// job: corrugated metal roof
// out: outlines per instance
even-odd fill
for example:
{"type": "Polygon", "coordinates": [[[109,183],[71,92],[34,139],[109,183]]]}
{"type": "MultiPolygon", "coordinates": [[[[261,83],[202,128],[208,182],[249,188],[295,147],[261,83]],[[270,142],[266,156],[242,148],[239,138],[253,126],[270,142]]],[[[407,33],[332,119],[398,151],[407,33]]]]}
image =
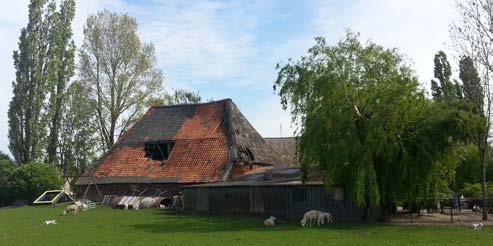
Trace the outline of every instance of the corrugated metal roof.
{"type": "Polygon", "coordinates": [[[262,182],[254,181],[233,181],[229,182],[212,183],[193,185],[183,186],[182,188],[186,189],[187,188],[209,187],[223,187],[244,186],[303,186],[318,186],[323,185],[323,182],[309,182],[304,184],[300,181],[296,181],[276,182],[270,182],[266,181],[262,182]]]}

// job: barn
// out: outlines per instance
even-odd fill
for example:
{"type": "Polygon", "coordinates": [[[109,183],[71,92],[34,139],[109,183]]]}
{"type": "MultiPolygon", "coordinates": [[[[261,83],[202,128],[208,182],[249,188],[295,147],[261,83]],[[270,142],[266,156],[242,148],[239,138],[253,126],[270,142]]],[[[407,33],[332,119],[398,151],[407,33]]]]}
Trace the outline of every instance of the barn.
{"type": "Polygon", "coordinates": [[[153,189],[177,191],[186,185],[225,182],[252,170],[264,167],[281,165],[278,150],[264,140],[238,109],[231,99],[195,104],[187,104],[151,107],[113,146],[87,173],[78,179],[76,183],[79,193],[87,190],[87,198],[97,201],[101,200],[93,183],[97,184],[103,195],[131,195],[146,189],[153,189]]]}
{"type": "Polygon", "coordinates": [[[323,178],[309,175],[309,183],[301,184],[301,173],[298,163],[295,138],[262,138],[230,99],[205,103],[162,106],[151,107],[113,146],[95,165],[76,181],[78,196],[101,202],[103,195],[133,196],[148,190],[167,191],[170,195],[183,193],[183,208],[185,212],[204,214],[223,214],[267,216],[272,215],[285,218],[300,218],[305,211],[313,209],[331,212],[337,218],[343,220],[359,220],[368,215],[368,210],[355,206],[346,198],[342,187],[335,187],[328,193],[322,182],[323,178]]]}
{"type": "Polygon", "coordinates": [[[300,182],[302,174],[299,167],[285,166],[269,166],[253,170],[226,182],[192,185],[183,187],[183,208],[185,212],[204,215],[241,215],[266,217],[273,216],[284,219],[299,220],[307,210],[316,210],[329,212],[339,221],[372,221],[382,219],[382,210],[378,207],[367,208],[354,205],[347,197],[342,186],[334,186],[328,191],[319,177],[315,175],[309,175],[310,182],[304,183],[300,182]]]}

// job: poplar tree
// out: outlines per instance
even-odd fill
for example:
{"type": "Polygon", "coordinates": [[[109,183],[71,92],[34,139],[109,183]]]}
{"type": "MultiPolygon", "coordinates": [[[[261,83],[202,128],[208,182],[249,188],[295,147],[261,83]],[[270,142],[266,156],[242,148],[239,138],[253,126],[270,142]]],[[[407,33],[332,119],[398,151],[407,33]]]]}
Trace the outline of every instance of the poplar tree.
{"type": "Polygon", "coordinates": [[[435,101],[445,102],[449,103],[458,98],[461,96],[460,87],[456,82],[455,84],[451,81],[451,77],[452,73],[450,63],[448,62],[446,54],[442,51],[439,51],[434,58],[434,76],[436,79],[431,80],[431,85],[432,95],[435,101]]]}
{"type": "Polygon", "coordinates": [[[450,31],[454,45],[461,55],[470,57],[475,67],[481,82],[481,94],[480,103],[475,104],[482,106],[481,115],[485,119],[484,127],[484,131],[478,134],[476,142],[479,151],[481,175],[481,185],[483,202],[482,219],[487,221],[488,217],[488,206],[487,171],[487,157],[491,155],[488,153],[489,139],[491,127],[492,108],[492,99],[493,67],[493,1],[489,0],[464,0],[456,2],[456,8],[459,15],[457,22],[453,23],[450,31]]]}
{"type": "Polygon", "coordinates": [[[57,150],[59,146],[61,124],[63,115],[63,111],[66,106],[65,100],[69,83],[71,78],[74,74],[74,61],[75,45],[72,39],[73,34],[71,29],[71,25],[75,14],[75,0],[65,0],[61,2],[59,13],[58,11],[52,16],[51,21],[53,26],[53,30],[50,39],[50,50],[49,77],[47,83],[49,95],[49,100],[46,112],[46,117],[48,122],[49,134],[46,148],[47,158],[46,156],[47,163],[55,164],[60,160],[57,160],[57,150]]]}
{"type": "Polygon", "coordinates": [[[21,34],[19,38],[18,49],[13,53],[14,65],[16,72],[16,76],[15,80],[12,84],[13,92],[13,97],[9,105],[8,115],[9,121],[9,148],[16,162],[21,164],[41,159],[42,155],[42,149],[41,142],[46,133],[42,119],[42,112],[47,93],[46,82],[48,72],[49,54],[48,55],[51,34],[52,30],[50,19],[55,11],[54,4],[46,5],[46,0],[31,0],[29,7],[29,18],[27,26],[21,29],[21,34]]]}

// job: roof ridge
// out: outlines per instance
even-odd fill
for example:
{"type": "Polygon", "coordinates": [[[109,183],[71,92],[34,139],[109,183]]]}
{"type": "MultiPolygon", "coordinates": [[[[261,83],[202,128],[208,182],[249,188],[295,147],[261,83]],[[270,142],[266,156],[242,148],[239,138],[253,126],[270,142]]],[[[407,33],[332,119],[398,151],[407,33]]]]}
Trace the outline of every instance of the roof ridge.
{"type": "Polygon", "coordinates": [[[175,107],[192,106],[203,105],[220,103],[228,101],[232,101],[231,97],[219,100],[206,102],[192,103],[175,104],[169,105],[157,105],[149,107],[151,108],[171,108],[175,107]]]}

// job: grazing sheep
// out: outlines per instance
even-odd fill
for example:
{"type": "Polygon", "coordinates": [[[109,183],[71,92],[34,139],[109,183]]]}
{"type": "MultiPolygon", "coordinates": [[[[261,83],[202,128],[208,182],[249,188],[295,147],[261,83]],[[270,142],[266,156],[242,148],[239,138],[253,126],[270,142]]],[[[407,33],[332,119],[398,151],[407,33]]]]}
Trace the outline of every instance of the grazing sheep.
{"type": "Polygon", "coordinates": [[[74,214],[77,213],[77,212],[79,209],[80,208],[76,205],[75,204],[67,206],[63,212],[63,215],[67,215],[65,214],[70,213],[74,214]]]}
{"type": "Polygon", "coordinates": [[[48,220],[44,222],[46,223],[44,224],[48,225],[52,224],[56,224],[56,220],[48,220]]]}
{"type": "Polygon", "coordinates": [[[327,223],[333,222],[333,218],[331,214],[326,212],[320,212],[318,215],[317,220],[317,224],[319,227],[321,223],[323,225],[327,220],[327,223]]]}
{"type": "Polygon", "coordinates": [[[267,227],[273,227],[275,225],[275,221],[276,219],[274,216],[270,216],[269,218],[264,221],[264,225],[267,227]]]}
{"type": "Polygon", "coordinates": [[[311,227],[318,219],[318,215],[320,212],[316,210],[310,210],[304,214],[303,218],[300,222],[303,227],[308,224],[311,227]]]}
{"type": "Polygon", "coordinates": [[[476,230],[481,229],[482,229],[483,225],[481,222],[480,223],[476,223],[478,224],[474,223],[472,224],[472,228],[476,230]]]}
{"type": "Polygon", "coordinates": [[[139,207],[142,208],[149,208],[153,207],[155,202],[158,199],[156,198],[150,197],[147,197],[143,198],[140,202],[139,207]]]}
{"type": "Polygon", "coordinates": [[[76,205],[79,209],[83,211],[87,211],[88,207],[87,204],[86,204],[81,201],[75,201],[74,205],[76,205]]]}

